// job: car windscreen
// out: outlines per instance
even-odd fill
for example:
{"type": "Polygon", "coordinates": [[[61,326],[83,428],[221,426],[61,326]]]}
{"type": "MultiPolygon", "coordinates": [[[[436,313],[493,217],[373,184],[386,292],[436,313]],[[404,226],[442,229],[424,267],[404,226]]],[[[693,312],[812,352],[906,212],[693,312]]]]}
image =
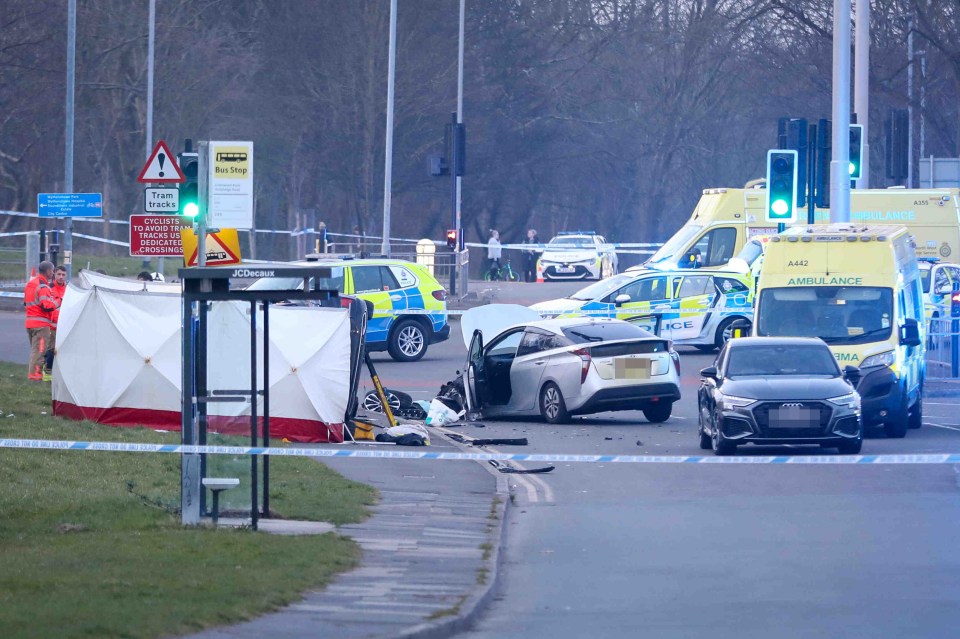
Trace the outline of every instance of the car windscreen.
{"type": "Polygon", "coordinates": [[[591,343],[607,341],[653,337],[651,333],[633,324],[617,322],[597,322],[561,328],[562,333],[574,343],[591,343]]]}
{"type": "Polygon", "coordinates": [[[841,374],[833,354],[826,346],[791,345],[755,345],[731,346],[727,355],[726,376],[730,378],[753,376],[769,377],[773,376],[792,375],[836,377],[841,374]]]}
{"type": "MultiPolygon", "coordinates": [[[[263,278],[259,279],[249,286],[246,290],[299,290],[303,288],[303,278],[291,278],[275,277],[273,278],[263,278]]],[[[342,293],[344,290],[344,271],[343,267],[331,267],[331,278],[324,278],[319,281],[319,290],[336,290],[342,293]]],[[[310,287],[313,288],[314,282],[313,277],[310,280],[310,287]]]]}
{"type": "Polygon", "coordinates": [[[762,290],[758,305],[757,334],[763,336],[819,337],[829,344],[859,344],[889,339],[892,329],[893,307],[893,289],[876,287],[815,286],[808,287],[773,288],[762,290]]]}
{"type": "Polygon", "coordinates": [[[594,242],[591,237],[575,236],[563,236],[551,239],[547,246],[547,248],[594,248],[594,242]]]}
{"type": "Polygon", "coordinates": [[[636,274],[628,274],[624,273],[607,279],[601,280],[569,296],[569,299],[585,301],[589,301],[602,298],[635,278],[636,274]]]}
{"type": "Polygon", "coordinates": [[[671,260],[675,263],[679,261],[681,251],[685,248],[689,241],[699,234],[703,227],[698,225],[692,225],[683,227],[658,250],[654,254],[648,261],[650,263],[655,263],[667,260],[671,260]]]}

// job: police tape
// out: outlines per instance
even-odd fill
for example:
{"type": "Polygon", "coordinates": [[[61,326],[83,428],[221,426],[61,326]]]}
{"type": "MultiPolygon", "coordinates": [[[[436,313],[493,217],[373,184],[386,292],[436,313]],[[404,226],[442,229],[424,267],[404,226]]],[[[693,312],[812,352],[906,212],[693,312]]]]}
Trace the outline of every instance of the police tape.
{"type": "Polygon", "coordinates": [[[660,464],[780,464],[803,465],[896,464],[960,464],[960,453],[919,454],[847,455],[735,456],[721,457],[712,456],[614,455],[599,455],[484,453],[383,450],[369,450],[348,448],[257,447],[132,443],[59,440],[0,439],[0,448],[75,451],[230,455],[247,455],[283,457],[346,458],[377,458],[448,461],[492,461],[592,463],[660,464]]]}
{"type": "MultiPolygon", "coordinates": [[[[752,309],[725,309],[670,309],[651,311],[633,311],[628,315],[628,319],[637,319],[661,317],[665,319],[680,319],[694,316],[716,314],[723,316],[751,319],[752,309]]],[[[618,316],[611,311],[607,310],[531,309],[540,314],[542,318],[551,319],[559,317],[569,318],[586,317],[613,318],[618,316]]],[[[382,310],[374,309],[374,318],[401,315],[456,316],[465,314],[469,309],[434,310],[422,309],[406,309],[382,310]]],[[[626,312],[621,314],[623,316],[627,316],[626,312]]]]}

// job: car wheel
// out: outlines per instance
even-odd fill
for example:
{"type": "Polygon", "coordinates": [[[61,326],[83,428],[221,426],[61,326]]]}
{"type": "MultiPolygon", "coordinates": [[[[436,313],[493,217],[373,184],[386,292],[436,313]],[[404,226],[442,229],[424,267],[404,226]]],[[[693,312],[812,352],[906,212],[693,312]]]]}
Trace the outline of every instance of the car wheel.
{"type": "Polygon", "coordinates": [[[705,431],[703,423],[703,416],[701,411],[698,418],[698,425],[699,445],[701,450],[710,450],[712,447],[712,443],[711,438],[705,431]]]}
{"type": "Polygon", "coordinates": [[[417,361],[423,357],[427,349],[427,335],[423,325],[415,320],[403,320],[398,322],[391,334],[388,347],[389,354],[395,361],[408,362],[417,361]]]}
{"type": "Polygon", "coordinates": [[[912,410],[910,410],[908,420],[908,429],[918,429],[922,427],[923,414],[922,405],[922,398],[919,397],[912,410]]]}
{"type": "MultiPolygon", "coordinates": [[[[365,396],[362,404],[364,409],[371,412],[383,413],[384,412],[382,403],[376,390],[371,390],[365,396]]],[[[388,404],[393,412],[400,409],[401,405],[401,401],[399,397],[391,391],[385,390],[388,404]]]]}
{"type": "Polygon", "coordinates": [[[714,427],[711,438],[712,448],[716,456],[726,456],[732,454],[736,449],[736,445],[723,438],[719,427],[714,427]]]}
{"type": "Polygon", "coordinates": [[[907,418],[895,418],[894,421],[884,423],[884,432],[888,438],[897,439],[905,437],[907,430],[907,418]]]}
{"type": "Polygon", "coordinates": [[[540,395],[539,404],[542,417],[549,423],[566,423],[569,419],[569,414],[566,408],[562,394],[558,386],[552,382],[548,382],[542,389],[540,395]]]}
{"type": "Polygon", "coordinates": [[[646,419],[652,423],[658,423],[665,422],[670,416],[672,412],[672,402],[666,402],[662,401],[656,403],[650,404],[645,408],[642,411],[646,419]]]}
{"type": "Polygon", "coordinates": [[[856,455],[860,453],[862,448],[862,438],[857,438],[859,439],[841,442],[837,447],[839,453],[846,455],[856,455]]]}
{"type": "Polygon", "coordinates": [[[731,326],[738,318],[727,318],[721,322],[715,335],[715,340],[714,347],[718,349],[723,347],[731,338],[732,334],[731,326]]]}

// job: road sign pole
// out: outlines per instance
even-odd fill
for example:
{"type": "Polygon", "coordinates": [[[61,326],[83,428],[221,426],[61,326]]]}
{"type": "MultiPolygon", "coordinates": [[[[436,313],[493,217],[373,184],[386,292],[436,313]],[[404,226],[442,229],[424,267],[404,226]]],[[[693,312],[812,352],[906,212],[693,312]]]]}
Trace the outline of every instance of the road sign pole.
{"type": "MultiPolygon", "coordinates": [[[[68,0],[67,57],[66,121],[65,134],[65,179],[64,192],[73,193],[74,131],[75,79],[77,0],[68,0]]],[[[67,270],[67,282],[72,278],[72,231],[73,225],[72,218],[68,217],[66,221],[66,233],[64,241],[63,262],[67,270]]]]}
{"type": "Polygon", "coordinates": [[[199,211],[196,231],[198,242],[197,265],[202,268],[206,266],[206,247],[208,200],[209,183],[208,166],[208,155],[209,141],[200,141],[198,145],[198,203],[199,211]]]}

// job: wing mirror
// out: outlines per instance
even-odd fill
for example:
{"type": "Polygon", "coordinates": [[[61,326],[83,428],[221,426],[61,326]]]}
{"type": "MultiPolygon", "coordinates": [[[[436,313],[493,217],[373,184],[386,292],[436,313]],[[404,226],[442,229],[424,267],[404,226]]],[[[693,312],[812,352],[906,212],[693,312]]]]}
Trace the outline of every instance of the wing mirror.
{"type": "Polygon", "coordinates": [[[718,370],[715,366],[712,366],[701,369],[700,374],[702,377],[711,379],[716,380],[718,379],[718,370]]]}
{"type": "Polygon", "coordinates": [[[737,319],[730,324],[730,337],[731,339],[749,336],[752,329],[752,322],[746,319],[737,319]]]}
{"type": "Polygon", "coordinates": [[[860,369],[858,367],[847,365],[843,371],[843,378],[855,388],[858,386],[862,377],[860,369]]]}
{"type": "Polygon", "coordinates": [[[626,294],[620,294],[615,297],[614,302],[616,307],[622,306],[623,304],[630,303],[631,299],[630,295],[626,294]]]}
{"type": "Polygon", "coordinates": [[[902,344],[911,347],[919,346],[922,342],[920,338],[919,325],[918,321],[912,318],[904,319],[904,323],[900,328],[900,340],[902,344]]]}
{"type": "Polygon", "coordinates": [[[936,294],[941,295],[950,295],[953,291],[953,287],[949,284],[944,284],[936,289],[936,294]]]}

